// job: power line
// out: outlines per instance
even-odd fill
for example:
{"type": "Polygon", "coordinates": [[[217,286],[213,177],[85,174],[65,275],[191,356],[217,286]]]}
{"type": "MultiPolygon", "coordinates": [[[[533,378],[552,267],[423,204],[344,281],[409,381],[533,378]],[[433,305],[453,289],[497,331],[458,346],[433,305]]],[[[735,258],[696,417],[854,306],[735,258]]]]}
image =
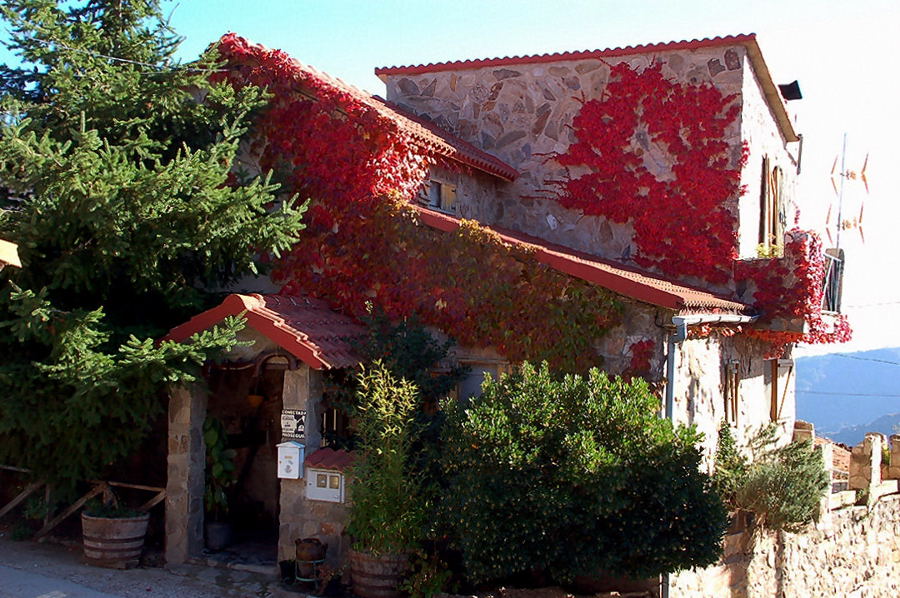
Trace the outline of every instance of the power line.
{"type": "Polygon", "coordinates": [[[900,366],[900,362],[888,360],[879,359],[875,358],[869,358],[852,355],[848,354],[838,353],[834,353],[835,356],[844,358],[864,361],[868,361],[887,364],[900,366]]]}
{"type": "Polygon", "coordinates": [[[153,71],[146,70],[141,72],[155,74],[165,72],[186,72],[190,73],[207,72],[211,73],[218,72],[228,72],[228,69],[200,69],[189,67],[173,67],[168,64],[162,65],[149,63],[118,57],[103,54],[89,49],[73,47],[59,41],[46,40],[34,37],[33,40],[47,46],[56,46],[65,50],[73,52],[78,52],[98,58],[102,58],[108,60],[138,66],[147,67],[153,71]]]}
{"type": "Polygon", "coordinates": [[[829,395],[851,397],[866,397],[889,398],[900,398],[900,394],[888,394],[866,393],[835,392],[831,391],[827,391],[805,390],[797,389],[796,392],[806,394],[829,395]]]}
{"type": "Polygon", "coordinates": [[[889,305],[895,305],[900,304],[900,300],[892,300],[890,301],[878,302],[874,303],[864,304],[848,305],[844,305],[845,308],[851,308],[855,309],[864,308],[875,307],[889,305]]]}

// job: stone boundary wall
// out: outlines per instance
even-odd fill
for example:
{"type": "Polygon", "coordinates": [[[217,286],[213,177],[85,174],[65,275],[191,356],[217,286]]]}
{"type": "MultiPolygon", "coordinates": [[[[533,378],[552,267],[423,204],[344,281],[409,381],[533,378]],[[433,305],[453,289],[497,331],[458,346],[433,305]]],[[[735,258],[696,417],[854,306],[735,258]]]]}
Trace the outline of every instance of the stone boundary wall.
{"type": "MultiPolygon", "coordinates": [[[[864,442],[853,448],[850,466],[851,490],[832,494],[823,498],[819,522],[800,533],[752,531],[752,515],[738,513],[724,539],[724,555],[717,565],[703,569],[680,572],[670,577],[670,596],[698,598],[775,598],[809,596],[836,596],[854,598],[894,597],[900,595],[900,495],[895,475],[900,474],[900,435],[892,435],[889,463],[882,478],[882,444],[885,439],[879,434],[868,434],[864,442]]],[[[832,446],[828,442],[822,446],[827,469],[833,468],[832,446]]],[[[815,435],[812,428],[800,421],[798,439],[815,435]]]]}
{"type": "Polygon", "coordinates": [[[725,538],[725,553],[720,564],[705,569],[688,571],[671,576],[670,595],[674,597],[709,598],[773,598],[811,596],[838,596],[852,598],[894,597],[900,595],[900,493],[882,498],[870,508],[863,506],[852,506],[829,512],[819,523],[802,533],[771,532],[754,535],[744,521],[736,522],[725,538]]]}

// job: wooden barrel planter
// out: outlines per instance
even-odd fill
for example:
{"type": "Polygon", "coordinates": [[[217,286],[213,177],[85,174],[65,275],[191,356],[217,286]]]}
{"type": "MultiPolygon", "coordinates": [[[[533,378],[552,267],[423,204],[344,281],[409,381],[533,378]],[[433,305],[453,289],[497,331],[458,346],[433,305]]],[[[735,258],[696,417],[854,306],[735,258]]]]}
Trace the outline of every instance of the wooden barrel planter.
{"type": "Polygon", "coordinates": [[[82,513],[83,543],[84,555],[88,564],[109,568],[124,569],[137,566],[141,555],[150,514],[145,513],[139,516],[126,518],[113,518],[95,517],[82,513]]]}
{"type": "Polygon", "coordinates": [[[403,595],[398,588],[408,570],[408,554],[391,554],[373,555],[369,553],[350,550],[349,554],[353,593],[361,598],[398,598],[403,595]]]}

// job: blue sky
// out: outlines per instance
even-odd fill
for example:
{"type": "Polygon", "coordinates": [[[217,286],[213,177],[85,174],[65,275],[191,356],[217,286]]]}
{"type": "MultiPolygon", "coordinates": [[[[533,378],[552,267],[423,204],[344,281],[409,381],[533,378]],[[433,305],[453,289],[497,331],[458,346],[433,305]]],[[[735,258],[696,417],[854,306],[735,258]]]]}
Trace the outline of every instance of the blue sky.
{"type": "Polygon", "coordinates": [[[900,88],[897,61],[900,56],[900,3],[896,0],[743,2],[608,0],[444,1],[248,0],[184,0],[163,2],[175,29],[186,38],[179,56],[188,61],[228,30],[270,47],[279,48],[306,63],[374,93],[383,94],[383,87],[373,73],[374,67],[473,58],[601,48],[742,33],[757,33],[762,51],[776,82],[799,80],[805,99],[791,104],[798,114],[797,129],[805,135],[801,198],[801,224],[808,228],[821,228],[833,196],[828,175],[845,131],[848,135],[848,167],[859,168],[868,151],[871,194],[866,195],[858,185],[847,187],[845,209],[854,212],[865,202],[865,245],[854,230],[841,238],[848,260],[844,301],[857,333],[854,343],[825,350],[844,351],[900,345],[900,218],[900,196],[895,173],[900,162],[900,120],[897,111],[900,88]]]}

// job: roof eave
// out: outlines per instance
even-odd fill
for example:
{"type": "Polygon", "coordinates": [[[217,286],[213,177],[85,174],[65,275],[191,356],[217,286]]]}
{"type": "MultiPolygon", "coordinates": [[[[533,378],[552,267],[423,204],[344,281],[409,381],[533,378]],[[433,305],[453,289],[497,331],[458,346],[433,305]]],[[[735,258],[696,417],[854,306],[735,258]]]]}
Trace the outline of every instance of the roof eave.
{"type": "Polygon", "coordinates": [[[780,131],[786,142],[796,142],[800,140],[794,128],[783,102],[762,55],[754,33],[729,36],[622,47],[599,50],[592,50],[535,55],[485,59],[475,59],[415,65],[375,68],[375,74],[386,84],[389,76],[405,74],[410,75],[459,70],[577,60],[695,49],[727,45],[742,45],[746,48],[753,67],[763,88],[766,99],[779,126],[780,131]]]}
{"type": "MultiPolygon", "coordinates": [[[[643,303],[671,310],[679,314],[693,313],[700,311],[707,313],[713,310],[740,315],[745,315],[752,311],[748,306],[735,302],[730,302],[732,309],[722,305],[704,305],[692,302],[688,303],[681,295],[647,285],[633,279],[610,272],[592,264],[572,259],[564,253],[522,241],[494,231],[504,241],[513,244],[528,244],[534,251],[535,259],[560,272],[603,287],[615,293],[643,303]]],[[[413,205],[423,223],[432,228],[445,232],[454,232],[461,224],[460,220],[452,216],[439,213],[420,206],[413,205]]]]}
{"type": "Polygon", "coordinates": [[[780,93],[773,79],[754,35],[752,38],[743,42],[749,56],[754,71],[762,87],[767,103],[772,111],[785,142],[796,142],[800,139],[794,128],[780,93]]]}

